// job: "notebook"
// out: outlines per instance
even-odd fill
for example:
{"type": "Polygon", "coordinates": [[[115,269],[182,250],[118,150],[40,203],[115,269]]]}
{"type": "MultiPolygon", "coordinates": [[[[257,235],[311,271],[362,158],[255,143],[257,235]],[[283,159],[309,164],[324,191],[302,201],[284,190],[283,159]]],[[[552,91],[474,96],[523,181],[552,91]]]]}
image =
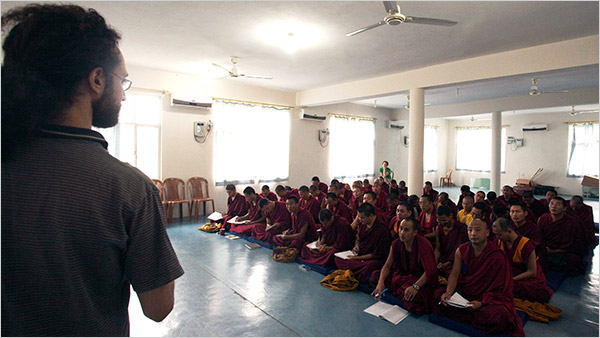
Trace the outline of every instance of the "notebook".
{"type": "Polygon", "coordinates": [[[409,315],[408,311],[396,305],[388,304],[380,301],[364,310],[366,312],[377,317],[384,319],[396,325],[404,319],[409,315]]]}
{"type": "Polygon", "coordinates": [[[256,243],[247,243],[245,244],[246,248],[250,249],[254,249],[261,248],[261,245],[256,243]]]}
{"type": "Polygon", "coordinates": [[[240,238],[241,237],[236,235],[230,234],[228,235],[225,236],[225,237],[232,240],[235,240],[240,238]]]}
{"type": "Polygon", "coordinates": [[[348,251],[339,252],[335,253],[335,256],[340,258],[343,259],[348,259],[348,257],[356,256],[357,255],[353,253],[352,250],[348,250],[348,251]]]}
{"type": "Polygon", "coordinates": [[[472,307],[472,305],[466,302],[470,302],[462,296],[457,292],[452,295],[452,296],[447,302],[447,304],[455,307],[462,308],[472,307]]]}
{"type": "Polygon", "coordinates": [[[221,213],[219,212],[213,212],[207,217],[208,219],[213,221],[217,221],[223,218],[221,213]]]}

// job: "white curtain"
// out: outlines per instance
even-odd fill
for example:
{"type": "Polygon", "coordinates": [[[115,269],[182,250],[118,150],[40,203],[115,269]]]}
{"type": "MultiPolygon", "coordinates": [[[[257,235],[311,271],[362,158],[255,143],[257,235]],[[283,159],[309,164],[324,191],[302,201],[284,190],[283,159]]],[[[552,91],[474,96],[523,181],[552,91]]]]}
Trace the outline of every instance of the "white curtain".
{"type": "Polygon", "coordinates": [[[424,131],[424,172],[433,172],[437,171],[438,167],[438,141],[437,128],[433,126],[425,126],[424,131]]]}
{"type": "Polygon", "coordinates": [[[373,175],[374,171],[375,131],[375,121],[365,119],[336,116],[332,116],[329,127],[330,131],[329,164],[330,172],[330,176],[335,178],[347,180],[371,176],[373,175]]]}
{"type": "MultiPolygon", "coordinates": [[[[458,127],[456,134],[456,170],[463,170],[485,172],[491,172],[491,149],[492,133],[490,127],[470,128],[462,128],[458,127]]],[[[501,133],[501,172],[505,171],[506,135],[506,128],[503,127],[501,133]]]]}
{"type": "Polygon", "coordinates": [[[569,146],[568,169],[567,176],[571,176],[580,177],[586,175],[597,175],[599,171],[599,123],[579,123],[569,125],[569,146]]]}
{"type": "Polygon", "coordinates": [[[252,184],[262,182],[287,180],[289,175],[290,119],[290,109],[263,105],[251,104],[217,100],[213,102],[214,131],[215,135],[214,152],[214,177],[217,185],[234,184],[252,184]]]}

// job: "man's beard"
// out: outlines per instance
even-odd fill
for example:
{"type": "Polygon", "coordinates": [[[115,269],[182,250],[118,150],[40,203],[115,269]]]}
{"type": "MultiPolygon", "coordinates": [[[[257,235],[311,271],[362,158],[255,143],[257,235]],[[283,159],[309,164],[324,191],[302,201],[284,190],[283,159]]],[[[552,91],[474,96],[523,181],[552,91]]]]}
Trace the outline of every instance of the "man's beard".
{"type": "Polygon", "coordinates": [[[92,104],[93,113],[92,118],[92,126],[100,128],[108,128],[113,127],[118,123],[120,108],[121,110],[121,104],[120,100],[117,104],[113,103],[114,99],[114,86],[110,82],[106,88],[101,98],[92,104]]]}

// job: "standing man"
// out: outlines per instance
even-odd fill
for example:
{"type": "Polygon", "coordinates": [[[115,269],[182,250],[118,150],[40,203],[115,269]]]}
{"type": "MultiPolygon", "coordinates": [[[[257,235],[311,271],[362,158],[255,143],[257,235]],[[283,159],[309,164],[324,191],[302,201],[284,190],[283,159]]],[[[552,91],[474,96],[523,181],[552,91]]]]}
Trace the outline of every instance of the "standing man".
{"type": "Polygon", "coordinates": [[[174,306],[174,281],[184,273],[167,236],[164,211],[158,191],[151,180],[136,169],[119,161],[107,152],[107,143],[100,133],[91,130],[92,126],[106,128],[116,126],[125,92],[131,86],[123,57],[118,47],[120,37],[96,11],[73,5],[33,4],[2,14],[4,60],[2,66],[2,244],[2,336],[129,336],[128,306],[130,297],[130,284],[138,295],[144,314],[155,321],[162,321],[174,306]]]}

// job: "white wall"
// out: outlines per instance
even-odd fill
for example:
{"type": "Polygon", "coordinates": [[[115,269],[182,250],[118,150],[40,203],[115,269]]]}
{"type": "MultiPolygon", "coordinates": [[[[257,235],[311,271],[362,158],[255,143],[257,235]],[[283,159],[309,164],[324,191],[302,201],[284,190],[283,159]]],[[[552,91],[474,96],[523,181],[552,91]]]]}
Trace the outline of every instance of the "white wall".
{"type": "MultiPolygon", "coordinates": [[[[512,151],[509,144],[506,151],[506,172],[501,174],[501,185],[515,185],[517,178],[529,178],[541,166],[544,171],[534,180],[537,184],[555,186],[559,194],[572,195],[582,195],[581,178],[570,178],[566,176],[568,155],[568,125],[564,122],[598,120],[598,114],[581,114],[573,117],[566,113],[546,113],[514,115],[510,112],[504,112],[502,116],[502,124],[507,126],[507,136],[524,139],[524,146],[512,151]],[[548,124],[548,131],[522,132],[522,126],[531,124],[548,124]]],[[[456,127],[473,126],[490,126],[492,121],[448,120],[447,167],[454,167],[456,155],[455,143],[456,137],[456,127]]],[[[490,177],[490,173],[478,173],[463,171],[454,171],[452,179],[456,186],[470,183],[470,178],[490,177]]]]}

